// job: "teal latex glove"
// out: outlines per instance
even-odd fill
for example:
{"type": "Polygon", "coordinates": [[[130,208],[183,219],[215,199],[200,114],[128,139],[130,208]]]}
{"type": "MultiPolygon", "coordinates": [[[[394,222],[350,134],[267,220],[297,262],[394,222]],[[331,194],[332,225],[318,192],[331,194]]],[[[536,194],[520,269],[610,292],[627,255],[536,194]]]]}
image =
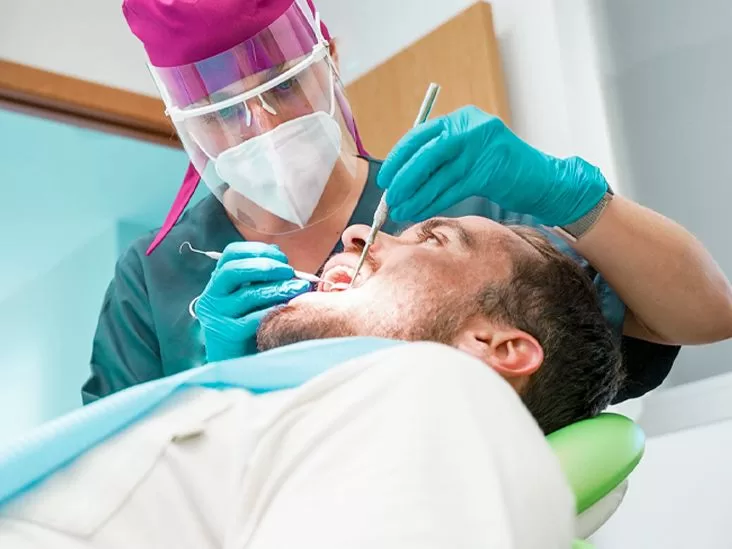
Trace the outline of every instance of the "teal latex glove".
{"type": "Polygon", "coordinates": [[[309,290],[310,283],[294,278],[294,269],[287,264],[287,257],[277,247],[255,242],[235,242],[226,247],[203,293],[195,304],[194,309],[202,328],[205,342],[207,361],[212,362],[245,356],[256,353],[256,332],[262,320],[275,306],[283,304],[298,295],[309,290]]]}
{"type": "Polygon", "coordinates": [[[577,157],[561,159],[544,154],[518,138],[501,120],[474,107],[465,107],[448,115],[417,126],[404,136],[387,157],[378,176],[378,186],[387,190],[386,199],[392,219],[398,222],[425,220],[472,196],[482,196],[511,212],[531,215],[548,226],[564,226],[577,220],[590,211],[602,198],[608,187],[599,169],[577,157]]]}

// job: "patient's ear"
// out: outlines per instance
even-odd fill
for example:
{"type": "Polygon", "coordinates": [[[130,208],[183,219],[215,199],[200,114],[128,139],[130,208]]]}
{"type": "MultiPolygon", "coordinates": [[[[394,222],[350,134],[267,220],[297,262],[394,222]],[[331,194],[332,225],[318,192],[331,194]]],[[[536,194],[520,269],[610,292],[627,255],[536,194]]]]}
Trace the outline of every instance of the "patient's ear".
{"type": "Polygon", "coordinates": [[[458,335],[454,345],[458,348],[480,359],[496,371],[519,390],[528,380],[529,376],[536,372],[543,362],[544,356],[543,349],[537,340],[529,334],[519,329],[496,325],[483,317],[475,317],[467,321],[458,335]]]}

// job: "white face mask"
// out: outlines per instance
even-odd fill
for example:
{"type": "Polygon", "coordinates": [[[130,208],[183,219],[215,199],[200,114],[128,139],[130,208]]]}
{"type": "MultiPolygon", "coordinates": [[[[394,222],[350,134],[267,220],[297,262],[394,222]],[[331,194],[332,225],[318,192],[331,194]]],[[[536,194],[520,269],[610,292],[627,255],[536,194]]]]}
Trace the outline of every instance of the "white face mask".
{"type": "Polygon", "coordinates": [[[266,133],[252,138],[221,153],[215,160],[215,168],[219,177],[233,189],[262,208],[302,228],[307,224],[320,200],[340,153],[342,136],[340,126],[331,115],[325,112],[316,112],[285,122],[266,133]]]}

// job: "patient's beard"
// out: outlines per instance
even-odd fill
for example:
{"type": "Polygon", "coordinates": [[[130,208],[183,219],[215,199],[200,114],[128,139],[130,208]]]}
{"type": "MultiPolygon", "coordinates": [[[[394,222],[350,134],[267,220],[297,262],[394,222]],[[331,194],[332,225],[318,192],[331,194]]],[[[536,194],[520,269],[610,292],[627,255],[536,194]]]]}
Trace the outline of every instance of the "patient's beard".
{"type": "Polygon", "coordinates": [[[399,316],[388,315],[390,307],[386,307],[383,315],[372,315],[369,323],[354,315],[348,316],[319,307],[309,307],[287,305],[276,309],[264,318],[257,332],[257,347],[260,352],[308,340],[357,336],[379,337],[407,341],[430,341],[449,345],[453,344],[465,321],[476,312],[476,299],[456,299],[452,295],[453,299],[444,303],[421,300],[418,306],[399,316]]]}
{"type": "Polygon", "coordinates": [[[298,307],[287,305],[274,310],[263,319],[257,332],[257,347],[260,352],[308,340],[355,336],[357,331],[347,322],[324,315],[318,314],[314,311],[306,311],[298,307]]]}

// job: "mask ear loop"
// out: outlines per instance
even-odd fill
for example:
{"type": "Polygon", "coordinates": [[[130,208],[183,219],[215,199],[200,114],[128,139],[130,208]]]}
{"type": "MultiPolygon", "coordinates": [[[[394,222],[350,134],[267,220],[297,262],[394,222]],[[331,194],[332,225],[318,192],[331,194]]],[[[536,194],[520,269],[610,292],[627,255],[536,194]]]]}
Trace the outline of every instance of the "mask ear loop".
{"type": "Polygon", "coordinates": [[[319,11],[316,10],[314,14],[314,31],[316,34],[320,43],[322,43],[325,48],[325,54],[328,60],[330,83],[330,96],[331,106],[329,114],[332,118],[335,116],[336,103],[335,96],[335,75],[339,73],[330,53],[330,45],[323,35],[321,29],[321,20],[319,11]]]}
{"type": "Polygon", "coordinates": [[[329,46],[329,44],[322,33],[321,26],[321,19],[319,11],[315,9],[314,18],[314,30],[320,42],[326,46],[329,46]]]}

